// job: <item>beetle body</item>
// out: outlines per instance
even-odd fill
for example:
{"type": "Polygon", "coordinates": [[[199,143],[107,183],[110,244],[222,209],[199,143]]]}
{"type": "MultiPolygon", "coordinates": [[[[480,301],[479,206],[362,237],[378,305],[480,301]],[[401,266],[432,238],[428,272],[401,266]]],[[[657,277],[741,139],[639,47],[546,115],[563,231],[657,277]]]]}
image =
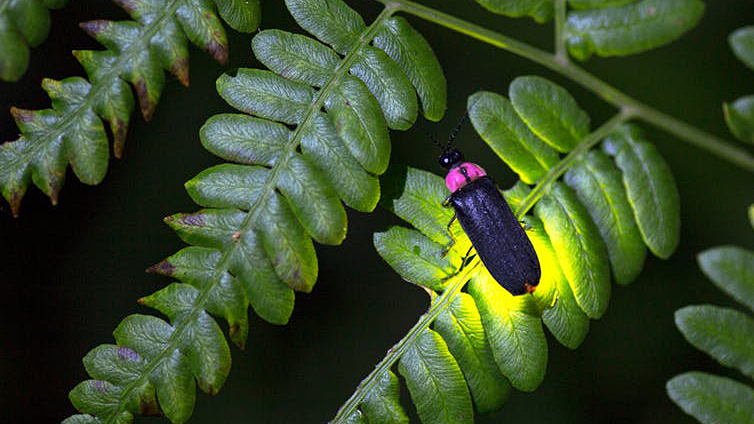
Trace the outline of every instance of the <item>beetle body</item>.
{"type": "Polygon", "coordinates": [[[472,163],[462,161],[463,157],[457,150],[446,150],[440,158],[440,164],[449,169],[446,179],[446,184],[452,193],[444,203],[453,207],[457,218],[483,263],[494,279],[513,295],[519,295],[533,292],[540,280],[541,272],[537,255],[525,231],[494,183],[482,168],[472,163]]]}

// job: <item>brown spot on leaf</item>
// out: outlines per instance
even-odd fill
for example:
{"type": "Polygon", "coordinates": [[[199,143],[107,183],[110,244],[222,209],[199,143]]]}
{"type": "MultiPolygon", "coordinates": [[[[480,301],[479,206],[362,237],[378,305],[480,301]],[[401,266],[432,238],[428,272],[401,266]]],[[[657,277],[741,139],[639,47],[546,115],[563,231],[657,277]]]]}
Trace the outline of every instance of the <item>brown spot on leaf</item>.
{"type": "Polygon", "coordinates": [[[173,275],[175,271],[176,267],[166,260],[160,262],[147,268],[145,272],[169,276],[173,275]]]}
{"type": "Polygon", "coordinates": [[[140,0],[111,0],[118,5],[130,14],[134,11],[136,2],[140,0]]]}
{"type": "Polygon", "coordinates": [[[81,22],[78,26],[86,32],[91,36],[96,38],[98,34],[99,34],[106,29],[110,22],[106,20],[91,20],[93,21],[81,22]]]}
{"type": "Polygon", "coordinates": [[[234,242],[238,242],[240,240],[241,236],[241,232],[237,231],[232,234],[232,239],[234,242]]]}
{"type": "Polygon", "coordinates": [[[174,61],[171,65],[170,72],[177,77],[180,82],[185,86],[189,86],[189,63],[188,58],[184,57],[174,61]]]}
{"type": "Polygon", "coordinates": [[[9,203],[11,208],[11,212],[14,218],[17,218],[19,215],[21,203],[25,190],[14,190],[10,196],[9,203]]]}
{"type": "Polygon", "coordinates": [[[207,47],[207,51],[215,60],[224,65],[227,64],[228,57],[228,53],[227,42],[223,43],[217,40],[217,38],[223,38],[221,34],[214,33],[215,39],[209,42],[207,47]]]}
{"type": "Polygon", "coordinates": [[[113,148],[115,157],[119,159],[123,158],[123,154],[125,143],[128,126],[127,123],[120,119],[115,118],[111,122],[111,129],[113,133],[113,148]]]}
{"type": "Polygon", "coordinates": [[[140,78],[134,82],[134,86],[136,91],[140,106],[141,111],[143,116],[146,121],[150,121],[156,106],[156,104],[150,101],[146,82],[140,78]]]}
{"type": "Polygon", "coordinates": [[[30,110],[22,109],[14,107],[10,107],[10,112],[14,119],[18,123],[23,123],[32,121],[34,117],[34,111],[30,110]]]}
{"type": "Polygon", "coordinates": [[[140,406],[139,411],[141,415],[148,416],[162,416],[162,411],[161,411],[154,395],[150,392],[150,396],[142,395],[140,399],[140,406]]]}

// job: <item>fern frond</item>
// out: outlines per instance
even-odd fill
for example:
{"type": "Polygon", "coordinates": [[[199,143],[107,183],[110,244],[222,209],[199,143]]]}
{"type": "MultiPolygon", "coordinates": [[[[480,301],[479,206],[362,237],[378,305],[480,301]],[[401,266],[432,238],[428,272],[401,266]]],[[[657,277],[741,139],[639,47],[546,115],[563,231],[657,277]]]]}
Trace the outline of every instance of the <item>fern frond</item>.
{"type": "MultiPolygon", "coordinates": [[[[708,354],[723,365],[736,368],[750,379],[754,379],[754,319],[751,315],[733,309],[708,305],[697,305],[681,308],[675,312],[675,323],[686,339],[694,346],[708,354]]],[[[704,424],[721,422],[749,423],[754,415],[754,388],[729,378],[698,372],[689,372],[676,376],[667,382],[666,389],[671,399],[686,412],[704,424]]],[[[719,288],[754,312],[754,252],[735,246],[720,246],[701,252],[697,257],[698,264],[704,273],[719,288]]]]}
{"type": "MultiPolygon", "coordinates": [[[[11,112],[21,132],[19,139],[0,144],[0,191],[16,216],[30,180],[56,204],[69,163],[80,182],[97,185],[104,177],[109,160],[108,137],[102,121],[107,122],[113,139],[113,152],[118,159],[122,156],[134,100],[128,82],[132,84],[136,92],[142,114],[147,121],[151,118],[164,86],[164,70],[170,70],[184,85],[188,85],[188,52],[187,39],[206,50],[222,64],[227,60],[227,41],[223,27],[215,12],[215,5],[209,0],[141,0],[135,1],[115,0],[135,20],[118,22],[101,20],[82,23],[81,27],[108,49],[101,51],[74,51],[75,56],[87,72],[88,78],[70,77],[60,81],[45,79],[41,85],[52,99],[52,108],[36,111],[11,108],[11,112]]],[[[238,30],[253,31],[259,20],[259,1],[215,0],[223,17],[230,16],[229,23],[238,30]]],[[[26,2],[37,4],[38,0],[26,2]]]]}
{"type": "MultiPolygon", "coordinates": [[[[427,119],[439,119],[445,111],[445,80],[438,62],[425,40],[404,19],[392,18],[388,8],[369,25],[341,0],[289,0],[285,3],[297,22],[320,40],[277,30],[265,30],[253,37],[253,52],[270,70],[240,69],[217,79],[218,94],[243,114],[220,114],[209,119],[200,132],[203,146],[220,157],[237,163],[225,163],[206,169],[185,184],[189,194],[203,209],[195,213],[173,215],[165,220],[189,246],[149,269],[181,280],[141,301],[167,315],[171,324],[152,317],[127,317],[116,332],[117,346],[129,348],[141,359],[132,376],[106,375],[105,383],[96,376],[70,393],[74,405],[96,422],[130,421],[132,414],[161,411],[174,423],[184,422],[194,405],[193,378],[205,392],[216,393],[230,368],[226,342],[217,338],[216,324],[209,313],[227,320],[232,342],[243,348],[248,332],[247,306],[271,324],[286,324],[292,313],[296,291],[311,292],[317,278],[318,264],[313,242],[338,245],[346,235],[346,214],[342,203],[361,211],[373,211],[381,194],[377,176],[386,170],[390,152],[388,128],[405,129],[412,125],[418,113],[417,92],[427,119]],[[141,344],[137,327],[125,325],[133,320],[151,328],[152,345],[141,344]],[[104,404],[90,393],[93,385],[106,385],[111,395],[104,404]]],[[[393,403],[375,392],[367,409],[387,414],[398,411],[393,403]]],[[[381,387],[385,396],[393,396],[394,386],[389,377],[381,387]]],[[[349,422],[361,422],[359,412],[349,422]]],[[[75,415],[69,422],[85,419],[75,415]]]]}
{"type": "Polygon", "coordinates": [[[621,114],[590,134],[588,117],[567,91],[542,77],[519,77],[510,84],[510,99],[487,91],[474,94],[467,100],[471,122],[480,135],[522,180],[503,194],[523,222],[541,263],[541,282],[532,296],[513,296],[499,285],[476,259],[459,269],[470,243],[457,223],[450,228],[456,242],[445,257],[437,253],[447,249],[451,236],[445,228],[453,212],[441,205],[448,192],[441,177],[414,169],[396,169],[388,175],[395,182],[384,198],[385,205],[418,230],[394,227],[373,237],[378,252],[404,279],[424,287],[433,298],[431,309],[364,382],[334,420],[339,423],[359,409],[370,423],[380,419],[363,406],[372,382],[397,360],[422,422],[445,422],[443,418],[454,414],[459,422],[471,422],[472,406],[464,401],[468,390],[478,411],[485,412],[499,408],[506,398],[509,385],[524,392],[534,390],[543,380],[547,362],[547,347],[543,323],[561,344],[573,349],[579,345],[588,331],[589,319],[597,319],[604,313],[609,301],[611,267],[621,285],[631,282],[641,269],[647,247],[658,256],[666,257],[677,247],[679,212],[677,191],[665,163],[651,144],[642,140],[637,128],[620,124],[627,119],[621,114]],[[430,388],[447,374],[453,377],[452,399],[440,399],[430,388]],[[445,362],[434,371],[425,360],[416,361],[416,348],[422,352],[421,357],[445,362]],[[461,370],[467,390],[457,387],[455,365],[461,370]],[[405,355],[411,355],[412,369],[403,366],[405,355]],[[652,189],[635,192],[639,184],[645,184],[652,189]],[[524,215],[535,201],[534,216],[524,215]],[[602,149],[589,149],[602,140],[602,149]],[[559,160],[558,150],[568,155],[559,160]],[[533,190],[524,181],[536,183],[533,190]],[[563,182],[555,181],[565,173],[563,182]],[[421,388],[415,381],[426,382],[421,388]],[[465,284],[467,293],[459,292],[465,284]]]}
{"type": "Polygon", "coordinates": [[[39,45],[46,39],[50,28],[50,17],[49,10],[61,8],[66,4],[67,0],[26,0],[22,1],[4,0],[0,3],[0,79],[7,82],[14,82],[19,80],[27,70],[30,56],[30,49],[39,45]]]}

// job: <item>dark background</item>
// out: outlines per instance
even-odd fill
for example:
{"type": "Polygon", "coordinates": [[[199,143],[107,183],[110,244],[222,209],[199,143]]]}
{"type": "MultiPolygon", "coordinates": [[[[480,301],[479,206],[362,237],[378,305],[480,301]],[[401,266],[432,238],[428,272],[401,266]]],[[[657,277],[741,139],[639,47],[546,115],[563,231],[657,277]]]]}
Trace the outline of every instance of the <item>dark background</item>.
{"type": "MultiPolygon", "coordinates": [[[[0,268],[3,294],[0,298],[0,410],[5,422],[57,422],[76,412],[67,399],[67,392],[86,376],[80,359],[99,343],[112,343],[111,331],[130,313],[154,313],[134,302],[171,282],[167,278],[145,274],[142,270],[185,246],[161,220],[170,214],[197,210],[181,185],[206,167],[222,162],[199,146],[198,130],[210,115],[231,110],[214,92],[214,81],[226,68],[261,66],[251,57],[250,35],[229,32],[232,57],[225,68],[194,47],[191,52],[191,87],[185,88],[170,75],[151,123],[134,114],[123,160],[112,160],[106,179],[95,187],[84,186],[70,173],[55,208],[37,188],[29,187],[19,218],[12,219],[6,203],[0,207],[0,268]]],[[[644,124],[649,139],[653,140],[672,168],[682,197],[682,238],[677,252],[666,262],[650,256],[640,277],[629,287],[614,286],[610,308],[601,320],[593,322],[587,340],[575,351],[563,348],[549,335],[549,365],[543,385],[533,393],[514,393],[501,412],[476,419],[480,423],[694,423],[668,399],[663,384],[674,375],[694,369],[726,374],[743,381],[738,373],[724,369],[686,343],[673,324],[673,311],[692,302],[734,305],[707,281],[694,262],[698,251],[720,244],[736,244],[754,249],[754,235],[746,217],[746,206],[754,200],[753,175],[644,124]]],[[[371,243],[372,234],[398,222],[395,217],[380,208],[372,215],[349,211],[349,234],[342,246],[317,246],[321,274],[312,294],[298,294],[296,308],[288,326],[272,326],[253,316],[246,352],[232,347],[233,367],[225,386],[215,398],[199,393],[192,422],[318,423],[327,422],[393,343],[400,339],[428,306],[425,293],[400,279],[377,255],[371,243]]],[[[727,33],[754,22],[750,1],[707,1],[707,11],[700,25],[674,44],[628,58],[590,59],[584,67],[642,101],[729,140],[719,105],[754,91],[753,74],[734,58],[727,45],[727,33]]],[[[409,18],[432,44],[447,74],[449,97],[447,118],[438,125],[421,120],[408,132],[392,132],[393,161],[441,173],[425,130],[445,138],[464,111],[466,96],[481,88],[506,93],[509,82],[518,75],[537,73],[567,87],[591,116],[594,129],[616,110],[583,89],[537,65],[429,23],[409,18]]],[[[58,79],[84,73],[70,53],[72,49],[102,49],[79,29],[76,23],[96,19],[127,19],[115,4],[100,0],[78,0],[53,13],[49,40],[32,51],[29,71],[18,84],[0,83],[2,141],[15,139],[18,132],[7,111],[10,105],[28,109],[48,108],[49,102],[39,85],[43,76],[58,79]]],[[[434,1],[434,7],[550,50],[552,25],[536,25],[530,19],[512,20],[491,15],[469,0],[434,1]]],[[[457,142],[470,158],[481,164],[506,188],[515,180],[468,125],[457,142]]],[[[264,0],[262,28],[282,28],[300,32],[280,1],[264,0]]],[[[381,9],[377,2],[349,1],[370,21],[381,9]]],[[[136,422],[167,422],[141,416],[136,422]]]]}

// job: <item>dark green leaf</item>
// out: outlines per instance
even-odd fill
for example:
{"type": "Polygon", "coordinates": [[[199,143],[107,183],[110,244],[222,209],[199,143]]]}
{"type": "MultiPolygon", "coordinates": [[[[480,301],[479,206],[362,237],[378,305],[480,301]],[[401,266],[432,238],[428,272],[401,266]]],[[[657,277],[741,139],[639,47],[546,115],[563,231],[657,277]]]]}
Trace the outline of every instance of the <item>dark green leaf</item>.
{"type": "Polygon", "coordinates": [[[523,182],[530,184],[535,182],[558,162],[558,153],[531,132],[515,111],[510,102],[504,97],[491,92],[481,91],[469,97],[468,102],[469,117],[477,132],[493,150],[513,171],[517,173],[523,182]]]}
{"type": "Polygon", "coordinates": [[[310,84],[317,87],[322,87],[333,73],[340,60],[336,53],[330,48],[306,36],[275,29],[260,31],[253,39],[252,46],[256,58],[271,70],[289,79],[310,84]]]}
{"type": "Polygon", "coordinates": [[[607,252],[598,230],[587,211],[570,188],[560,183],[556,183],[552,187],[549,194],[544,196],[536,205],[536,214],[542,221],[555,251],[562,270],[568,281],[579,306],[591,318],[600,318],[608,306],[610,294],[610,273],[607,252]]]}
{"type": "Polygon", "coordinates": [[[533,133],[537,135],[549,145],[560,152],[567,152],[574,148],[589,132],[589,117],[578,105],[573,97],[563,88],[543,78],[535,76],[522,76],[513,80],[509,87],[509,94],[513,107],[533,133]]]}
{"type": "Polygon", "coordinates": [[[719,288],[741,303],[747,306],[754,312],[754,252],[735,246],[721,246],[706,250],[698,254],[697,259],[701,269],[719,288]]]}
{"type": "Polygon", "coordinates": [[[578,59],[583,60],[587,58],[593,53],[603,56],[627,55],[646,51],[673,41],[695,26],[703,14],[704,4],[699,0],[643,0],[638,2],[618,7],[572,11],[568,14],[565,30],[566,41],[571,54],[578,59]]]}
{"type": "Polygon", "coordinates": [[[430,46],[420,33],[413,29],[407,21],[400,16],[396,16],[384,21],[379,31],[373,40],[374,45],[386,52],[406,74],[408,78],[414,86],[422,103],[424,116],[428,119],[434,121],[439,121],[445,113],[447,92],[445,77],[440,64],[430,46]]]}
{"type": "Polygon", "coordinates": [[[473,413],[471,399],[461,371],[440,335],[430,330],[425,330],[413,340],[415,340],[401,357],[398,368],[401,375],[405,378],[412,400],[423,423],[428,424],[433,423],[461,424],[473,422],[473,413]]]}
{"type": "Polygon", "coordinates": [[[723,110],[726,123],[732,134],[737,138],[742,141],[750,143],[754,143],[754,95],[750,95],[739,98],[732,103],[723,103],[723,110]]]}
{"type": "Polygon", "coordinates": [[[375,207],[380,197],[380,186],[377,178],[363,169],[338,136],[332,123],[324,114],[320,113],[309,121],[309,125],[301,130],[301,149],[304,154],[334,188],[338,195],[348,206],[363,212],[371,212],[375,207]]]}
{"type": "Polygon", "coordinates": [[[627,199],[620,172],[615,167],[609,157],[599,150],[592,150],[582,159],[576,162],[565,174],[564,180],[576,193],[597,226],[605,244],[615,280],[620,284],[628,284],[636,278],[643,266],[646,250],[633,216],[633,210],[627,199]]]}
{"type": "Polygon", "coordinates": [[[178,4],[175,15],[177,20],[181,26],[189,40],[196,45],[204,47],[218,62],[223,63],[227,62],[228,43],[223,26],[214,11],[214,6],[211,0],[185,0],[178,4]]]}
{"type": "Polygon", "coordinates": [[[386,122],[379,105],[363,82],[354,77],[346,75],[342,77],[339,83],[325,100],[325,106],[330,115],[337,134],[342,140],[358,163],[367,171],[378,175],[384,173],[388,165],[390,156],[391,146],[386,122]]]}
{"type": "Polygon", "coordinates": [[[257,229],[262,235],[263,246],[279,278],[293,289],[299,291],[308,292],[312,290],[318,274],[318,264],[312,241],[296,218],[285,200],[275,192],[273,192],[258,213],[257,229]]]}
{"type": "Polygon", "coordinates": [[[378,385],[372,388],[366,395],[363,402],[360,406],[364,413],[370,423],[399,424],[408,424],[409,421],[400,404],[399,394],[400,394],[398,377],[389,370],[386,370],[378,380],[378,385]]]}
{"type": "Polygon", "coordinates": [[[754,69],[754,26],[747,26],[736,30],[729,35],[728,40],[731,48],[736,56],[747,66],[752,69],[754,69]]]}
{"type": "Polygon", "coordinates": [[[344,54],[348,53],[366,28],[363,20],[359,14],[340,0],[286,0],[286,4],[292,16],[301,27],[322,41],[330,45],[339,53],[344,54]]]}
{"type": "Polygon", "coordinates": [[[224,159],[239,163],[272,166],[285,151],[285,146],[291,136],[291,131],[281,124],[241,114],[218,114],[207,120],[200,130],[200,136],[202,144],[207,150],[224,159]]]}
{"type": "Polygon", "coordinates": [[[508,397],[510,390],[510,383],[500,372],[496,364],[490,347],[487,342],[480,315],[471,296],[465,293],[459,293],[453,300],[449,307],[440,314],[434,322],[434,328],[443,338],[446,342],[449,350],[457,361],[463,373],[475,404],[478,411],[483,414],[491,412],[500,408],[508,397]]]}
{"type": "Polygon", "coordinates": [[[252,32],[258,28],[261,17],[261,9],[259,0],[214,0],[214,3],[217,5],[220,16],[234,29],[241,32],[252,32]]]}
{"type": "Polygon", "coordinates": [[[638,128],[631,126],[624,126],[610,135],[603,144],[603,150],[615,158],[616,165],[623,173],[623,182],[640,232],[645,243],[656,256],[664,259],[669,257],[678,245],[680,234],[680,216],[679,195],[670,169],[660,154],[652,144],[642,140],[638,128]]]}
{"type": "Polygon", "coordinates": [[[290,156],[285,166],[279,168],[280,176],[277,180],[277,188],[285,195],[292,210],[302,225],[313,238],[320,243],[337,245],[342,242],[346,234],[347,220],[345,211],[337,195],[321,174],[301,155],[295,154],[290,156]]]}
{"type": "Polygon", "coordinates": [[[29,48],[22,34],[16,28],[7,15],[0,14],[0,79],[11,82],[18,81],[23,75],[27,69],[30,55],[29,48]]]}
{"type": "Polygon", "coordinates": [[[529,296],[513,296],[500,286],[486,271],[476,274],[469,283],[468,292],[473,298],[479,311],[484,329],[495,360],[502,373],[509,379],[514,388],[524,391],[531,391],[537,388],[543,379],[547,362],[547,346],[535,303],[529,296]]]}
{"type": "Polygon", "coordinates": [[[365,46],[357,52],[357,57],[349,71],[355,76],[362,80],[377,100],[381,107],[388,126],[393,129],[405,130],[411,127],[417,118],[418,106],[416,94],[406,74],[389,57],[384,51],[369,46],[365,46]]]}
{"type": "Polygon", "coordinates": [[[234,207],[247,210],[256,202],[261,193],[268,178],[269,170],[263,167],[231,164],[221,164],[207,169],[201,172],[197,176],[185,183],[186,190],[196,203],[205,207],[234,207]]]}
{"type": "Polygon", "coordinates": [[[482,6],[494,13],[500,14],[511,17],[531,16],[536,21],[540,23],[546,22],[552,17],[553,11],[553,0],[475,0],[482,6]]]}
{"type": "Polygon", "coordinates": [[[460,258],[456,254],[444,251],[443,246],[432,241],[426,236],[415,230],[394,226],[384,232],[375,233],[373,242],[380,256],[405,280],[435,290],[442,290],[448,277],[453,275],[460,265],[460,258]]]}
{"type": "Polygon", "coordinates": [[[298,124],[303,120],[311,103],[313,102],[315,94],[313,89],[308,85],[291,81],[277,75],[269,71],[254,69],[238,69],[234,75],[224,74],[217,79],[217,90],[221,97],[233,107],[246,113],[289,124],[298,124]]]}
{"type": "Polygon", "coordinates": [[[746,375],[754,379],[754,319],[736,310],[709,305],[701,305],[699,306],[689,306],[679,309],[675,314],[675,322],[677,326],[691,344],[716,359],[723,365],[736,368],[746,375]]]}
{"type": "Polygon", "coordinates": [[[754,416],[754,390],[750,387],[730,379],[699,372],[689,372],[677,376],[667,382],[666,389],[670,398],[687,413],[691,415],[704,424],[737,423],[751,423],[754,416]]]}

